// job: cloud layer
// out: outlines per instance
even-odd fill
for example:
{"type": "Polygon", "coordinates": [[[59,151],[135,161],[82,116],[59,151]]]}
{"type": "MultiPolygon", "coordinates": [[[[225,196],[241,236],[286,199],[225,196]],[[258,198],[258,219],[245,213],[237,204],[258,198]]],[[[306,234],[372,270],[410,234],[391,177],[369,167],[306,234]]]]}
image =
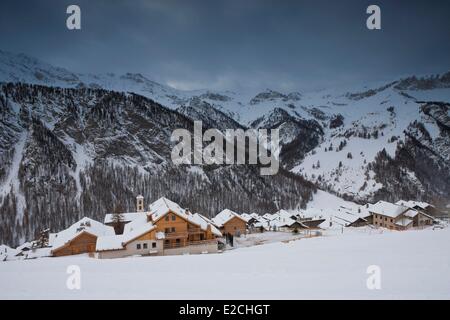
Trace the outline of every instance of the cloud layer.
{"type": "Polygon", "coordinates": [[[366,8],[371,2],[358,0],[336,1],[240,0],[206,1],[135,0],[131,1],[77,0],[82,12],[82,31],[70,31],[65,28],[66,7],[76,2],[55,0],[21,1],[3,0],[0,6],[0,47],[5,50],[28,53],[50,63],[81,72],[139,72],[154,80],[183,89],[197,89],[206,87],[215,89],[264,88],[268,87],[285,91],[296,90],[300,91],[362,81],[387,80],[400,75],[438,73],[450,70],[450,36],[449,1],[384,1],[377,1],[382,10],[382,31],[369,31],[366,27],[366,8]]]}

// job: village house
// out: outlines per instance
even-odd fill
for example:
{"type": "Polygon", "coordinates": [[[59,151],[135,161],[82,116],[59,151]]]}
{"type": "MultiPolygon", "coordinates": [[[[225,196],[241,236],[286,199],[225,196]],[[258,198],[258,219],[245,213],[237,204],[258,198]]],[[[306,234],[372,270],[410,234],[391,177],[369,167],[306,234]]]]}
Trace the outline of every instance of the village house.
{"type": "Polygon", "coordinates": [[[97,256],[100,258],[116,258],[137,255],[166,255],[189,254],[211,253],[218,252],[218,240],[222,235],[220,231],[215,227],[209,219],[197,213],[193,214],[172,201],[163,197],[152,203],[146,212],[139,210],[143,210],[143,198],[137,197],[137,204],[138,213],[131,215],[126,213],[123,215],[128,217],[133,216],[133,219],[124,225],[123,234],[100,237],[97,240],[97,256]]]}
{"type": "Polygon", "coordinates": [[[325,223],[326,219],[320,218],[299,218],[301,219],[297,220],[309,229],[318,229],[322,228],[320,226],[324,221],[325,223]]]}
{"type": "Polygon", "coordinates": [[[368,207],[368,209],[372,217],[374,226],[383,227],[393,230],[406,230],[415,227],[430,225],[434,222],[434,218],[425,213],[406,206],[391,203],[384,201],[378,201],[377,203],[368,207]]]}
{"type": "Polygon", "coordinates": [[[405,230],[409,229],[413,227],[413,219],[409,218],[410,217],[404,215],[407,211],[412,209],[403,206],[397,205],[384,201],[378,201],[375,205],[370,205],[368,209],[373,218],[373,224],[378,227],[382,227],[387,228],[393,230],[405,230]]]}
{"type": "Polygon", "coordinates": [[[223,235],[230,235],[238,237],[243,234],[246,234],[247,228],[247,221],[239,215],[239,214],[228,209],[225,209],[219,213],[213,218],[211,220],[214,224],[220,230],[223,235]]]}
{"type": "Polygon", "coordinates": [[[273,231],[289,232],[291,230],[290,226],[296,221],[297,217],[287,211],[282,209],[271,215],[271,218],[269,222],[269,229],[273,231]]]}
{"type": "Polygon", "coordinates": [[[115,235],[114,229],[92,219],[85,217],[72,225],[68,228],[60,232],[51,234],[49,236],[49,244],[51,247],[51,255],[56,257],[61,256],[74,255],[84,253],[94,253],[96,250],[96,243],[98,237],[115,235]]]}
{"type": "Polygon", "coordinates": [[[349,223],[348,223],[347,227],[361,227],[371,225],[373,224],[373,216],[371,215],[366,215],[368,216],[360,217],[355,217],[353,221],[349,223]]]}
{"type": "Polygon", "coordinates": [[[387,228],[388,229],[401,231],[411,229],[414,225],[414,218],[418,219],[419,212],[413,209],[403,206],[384,201],[378,201],[375,205],[370,205],[368,209],[372,217],[374,226],[379,227],[387,228]]]}
{"type": "Polygon", "coordinates": [[[407,201],[401,200],[396,202],[397,205],[401,205],[418,211],[423,214],[422,215],[421,220],[423,220],[423,223],[429,225],[427,224],[432,224],[435,219],[434,216],[436,216],[440,215],[440,211],[434,206],[430,204],[425,202],[413,201],[407,201]]]}
{"type": "Polygon", "coordinates": [[[285,232],[289,232],[298,231],[306,229],[310,229],[308,227],[301,222],[297,220],[294,220],[290,218],[284,218],[280,219],[274,219],[269,222],[269,226],[270,230],[274,231],[285,232]]]}
{"type": "Polygon", "coordinates": [[[253,213],[249,215],[247,214],[241,214],[241,217],[245,219],[247,222],[247,228],[250,233],[260,232],[269,231],[270,227],[269,226],[269,221],[264,218],[264,217],[259,215],[255,213],[253,213]]]}

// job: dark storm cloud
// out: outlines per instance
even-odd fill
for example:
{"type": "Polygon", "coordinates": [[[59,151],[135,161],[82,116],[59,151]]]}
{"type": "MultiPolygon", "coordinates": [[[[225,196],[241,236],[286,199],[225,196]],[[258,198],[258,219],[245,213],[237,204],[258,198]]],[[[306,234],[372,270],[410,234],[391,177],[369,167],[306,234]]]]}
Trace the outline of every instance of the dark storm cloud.
{"type": "Polygon", "coordinates": [[[450,69],[450,1],[366,1],[362,0],[334,1],[291,1],[235,0],[213,1],[209,0],[151,1],[135,0],[125,1],[68,1],[62,0],[18,1],[2,0],[0,15],[0,49],[30,54],[51,63],[79,72],[139,72],[155,80],[183,88],[201,88],[232,89],[241,87],[262,88],[268,87],[289,90],[303,90],[317,87],[371,80],[386,80],[399,75],[439,73],[450,69]],[[82,12],[82,31],[70,31],[65,28],[66,9],[69,4],[79,4],[82,12]],[[366,9],[369,4],[378,4],[382,11],[382,31],[369,31],[366,27],[366,9]]]}

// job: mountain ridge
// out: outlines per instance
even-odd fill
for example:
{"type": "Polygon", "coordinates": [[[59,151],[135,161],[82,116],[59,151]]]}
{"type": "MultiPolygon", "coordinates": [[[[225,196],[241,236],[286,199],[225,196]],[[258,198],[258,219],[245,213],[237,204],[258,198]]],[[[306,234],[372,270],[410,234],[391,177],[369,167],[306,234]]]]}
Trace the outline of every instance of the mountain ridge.
{"type": "Polygon", "coordinates": [[[153,197],[167,195],[209,215],[226,207],[239,211],[268,211],[283,208],[304,207],[312,198],[317,187],[346,199],[362,203],[381,199],[395,201],[404,198],[423,200],[444,206],[450,202],[450,178],[446,174],[450,169],[450,136],[448,130],[450,122],[450,73],[426,77],[409,77],[370,87],[355,87],[345,91],[284,92],[268,89],[259,93],[204,90],[182,91],[154,82],[139,74],[110,75],[82,75],[49,65],[24,55],[13,55],[0,50],[0,160],[0,212],[5,243],[16,243],[32,236],[39,228],[47,226],[64,227],[82,213],[101,220],[103,212],[113,210],[112,204],[122,202],[125,209],[132,210],[134,193],[145,193],[148,201],[153,197]],[[170,133],[177,128],[191,129],[195,120],[203,120],[204,128],[231,129],[280,129],[281,173],[272,179],[258,176],[256,168],[233,166],[187,166],[175,168],[171,165],[170,154],[173,144],[170,140],[170,133]],[[43,198],[44,194],[63,207],[59,209],[43,198]],[[107,194],[109,180],[116,190],[107,194]]]}

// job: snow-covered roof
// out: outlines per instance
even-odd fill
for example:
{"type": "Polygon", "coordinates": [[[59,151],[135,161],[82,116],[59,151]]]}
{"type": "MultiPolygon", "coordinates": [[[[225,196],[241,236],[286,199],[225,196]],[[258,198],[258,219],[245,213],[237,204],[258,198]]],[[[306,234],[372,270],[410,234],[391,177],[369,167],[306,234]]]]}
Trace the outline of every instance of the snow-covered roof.
{"type": "Polygon", "coordinates": [[[262,217],[269,221],[275,219],[277,216],[274,215],[269,213],[267,213],[262,216],[262,217]]]}
{"type": "Polygon", "coordinates": [[[46,248],[35,248],[31,250],[27,251],[26,255],[26,259],[32,259],[36,258],[49,257],[51,256],[51,252],[53,248],[49,247],[44,247],[46,248]]]}
{"type": "Polygon", "coordinates": [[[18,252],[31,249],[32,247],[32,243],[30,242],[25,242],[25,243],[17,247],[16,249],[18,252]]]}
{"type": "Polygon", "coordinates": [[[254,224],[254,227],[258,228],[262,227],[266,230],[269,230],[269,222],[266,220],[262,222],[261,221],[254,224]]]}
{"type": "Polygon", "coordinates": [[[280,210],[274,214],[276,216],[280,218],[286,218],[297,217],[298,215],[298,213],[296,212],[290,212],[286,210],[282,209],[280,210]]]}
{"type": "Polygon", "coordinates": [[[403,215],[406,217],[413,218],[419,214],[419,212],[415,210],[411,209],[407,210],[403,215]]]}
{"type": "MultiPolygon", "coordinates": [[[[160,219],[168,213],[172,212],[180,216],[190,223],[191,223],[199,227],[204,231],[206,231],[208,227],[208,223],[211,227],[211,232],[218,237],[222,236],[221,232],[213,225],[211,220],[198,213],[192,214],[187,211],[171,200],[165,198],[161,198],[149,205],[149,213],[141,213],[135,216],[133,220],[124,226],[124,230],[122,235],[109,235],[97,238],[96,251],[119,250],[124,249],[124,246],[129,242],[155,229],[156,229],[156,220],[160,219]],[[148,220],[150,216],[152,220],[148,220]]],[[[155,235],[157,239],[164,239],[165,235],[164,232],[159,232],[155,235]]]]}
{"type": "Polygon", "coordinates": [[[369,211],[373,213],[382,215],[394,218],[398,217],[401,214],[408,210],[408,207],[403,206],[394,204],[384,201],[379,201],[375,204],[369,207],[369,211]]]}
{"type": "Polygon", "coordinates": [[[123,235],[110,235],[99,237],[97,238],[96,249],[98,251],[117,250],[124,249],[124,246],[129,242],[151,231],[157,227],[151,222],[138,218],[125,226],[123,235]]]}
{"type": "Polygon", "coordinates": [[[123,244],[123,236],[121,235],[116,235],[112,236],[106,236],[98,237],[97,239],[96,246],[96,250],[98,251],[119,250],[124,249],[123,244]]]}
{"type": "Polygon", "coordinates": [[[290,218],[283,218],[281,219],[275,219],[270,221],[269,224],[272,227],[288,227],[292,225],[292,224],[296,222],[297,221],[290,218]]]}
{"type": "MultiPolygon", "coordinates": [[[[120,213],[122,222],[127,223],[134,220],[135,219],[140,216],[146,215],[146,213],[144,212],[132,212],[128,213],[120,213]]],[[[112,223],[114,219],[114,213],[110,213],[105,215],[104,222],[106,224],[112,223]]]]}
{"type": "Polygon", "coordinates": [[[253,218],[250,214],[244,213],[243,213],[240,215],[241,217],[242,218],[248,222],[249,221],[253,218]]]}
{"type": "Polygon", "coordinates": [[[72,225],[68,228],[62,231],[51,235],[53,236],[49,238],[50,246],[52,246],[54,250],[63,246],[84,232],[91,234],[97,237],[111,235],[115,235],[114,229],[90,218],[85,217],[80,220],[72,225]]]}
{"type": "Polygon", "coordinates": [[[140,228],[144,225],[148,223],[148,216],[145,214],[137,216],[136,216],[134,220],[133,220],[129,223],[125,224],[123,234],[128,233],[132,232],[132,231],[140,228]]]}
{"type": "Polygon", "coordinates": [[[133,229],[128,230],[128,232],[127,232],[122,235],[123,241],[125,243],[127,243],[151,231],[155,229],[157,227],[153,223],[149,222],[146,223],[141,225],[133,229]]]}
{"type": "Polygon", "coordinates": [[[239,214],[233,211],[228,209],[225,209],[219,213],[213,218],[211,219],[214,224],[218,227],[220,228],[221,227],[225,224],[232,219],[236,217],[242,220],[246,221],[246,220],[242,218],[239,214]]]}
{"type": "Polygon", "coordinates": [[[405,227],[412,223],[413,221],[413,220],[406,217],[404,218],[402,218],[395,222],[396,225],[405,227]]]}
{"type": "Polygon", "coordinates": [[[211,232],[215,235],[219,237],[222,237],[222,233],[216,228],[211,220],[200,214],[196,213],[190,217],[190,222],[191,220],[193,221],[200,226],[200,228],[204,231],[206,231],[208,226],[208,223],[211,227],[211,232]]]}
{"type": "Polygon", "coordinates": [[[150,214],[153,221],[157,221],[158,220],[165,215],[170,212],[172,212],[185,219],[188,220],[188,214],[185,209],[181,208],[178,204],[164,197],[162,197],[151,204],[150,203],[149,210],[149,214],[150,214]]]}
{"type": "Polygon", "coordinates": [[[431,206],[433,206],[432,205],[426,202],[413,201],[411,200],[407,201],[403,200],[400,200],[395,203],[398,205],[404,206],[406,207],[413,208],[418,207],[422,209],[425,209],[431,206]]]}

